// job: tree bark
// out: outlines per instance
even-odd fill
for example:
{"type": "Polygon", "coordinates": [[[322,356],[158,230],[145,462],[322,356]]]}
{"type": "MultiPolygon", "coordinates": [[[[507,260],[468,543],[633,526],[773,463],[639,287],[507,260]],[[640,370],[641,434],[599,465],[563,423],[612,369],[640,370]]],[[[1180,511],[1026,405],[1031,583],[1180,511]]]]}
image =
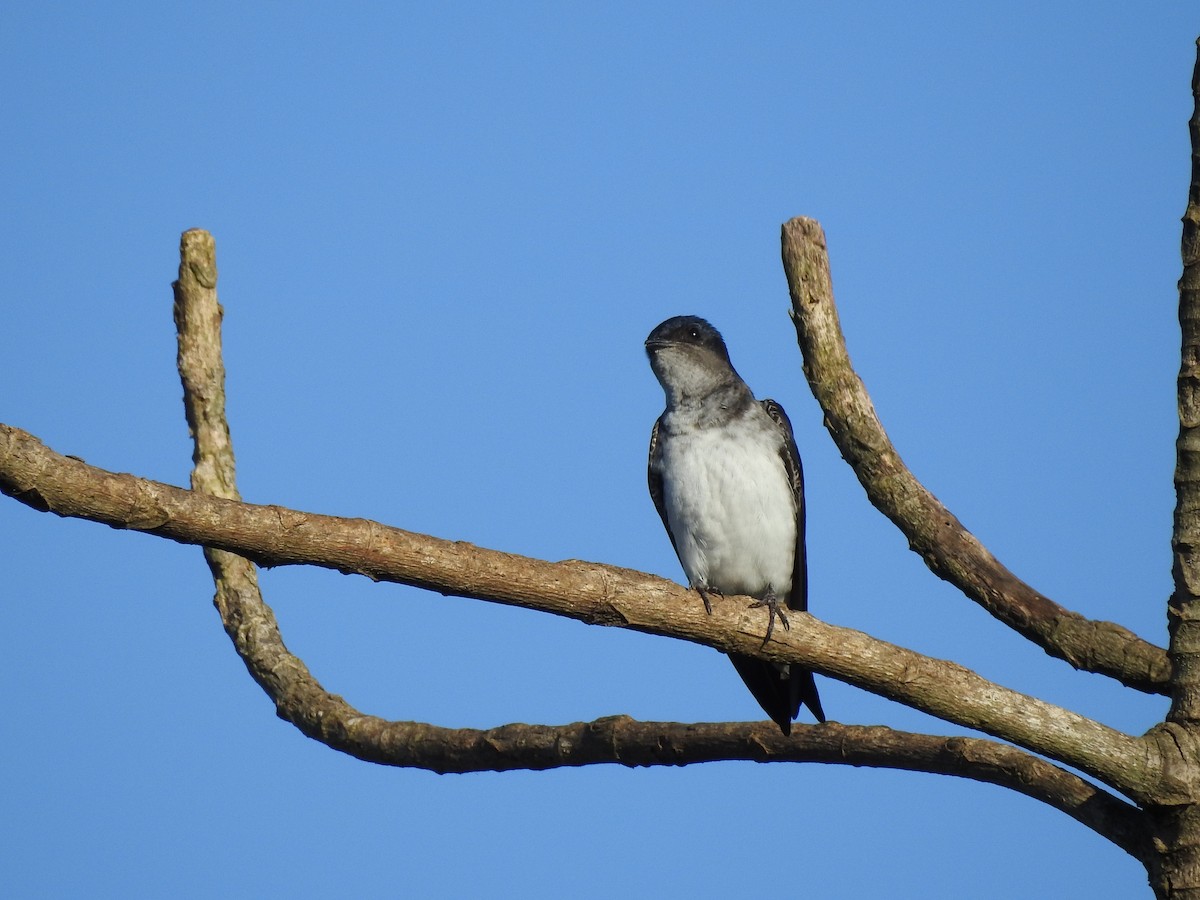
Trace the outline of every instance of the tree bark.
{"type": "Polygon", "coordinates": [[[1197,40],[1197,60],[1192,79],[1194,107],[1189,124],[1191,171],[1187,204],[1183,218],[1181,249],[1183,270],[1179,285],[1179,318],[1181,330],[1181,362],[1177,385],[1177,400],[1180,425],[1174,481],[1177,497],[1172,536],[1174,590],[1168,605],[1169,656],[1171,663],[1171,704],[1166,723],[1155,731],[1170,738],[1163,741],[1164,783],[1170,783],[1170,798],[1148,809],[1155,851],[1149,865],[1151,884],[1159,898],[1200,900],[1200,44],[1197,40]]]}
{"type": "Polygon", "coordinates": [[[1179,424],[1175,478],[1177,501],[1174,519],[1173,546],[1174,591],[1168,608],[1169,652],[1173,668],[1170,720],[1182,723],[1200,723],[1200,60],[1192,80],[1198,104],[1189,125],[1192,142],[1192,163],[1188,202],[1183,219],[1181,250],[1184,270],[1179,284],[1179,318],[1181,329],[1181,363],[1177,385],[1179,424]]]}

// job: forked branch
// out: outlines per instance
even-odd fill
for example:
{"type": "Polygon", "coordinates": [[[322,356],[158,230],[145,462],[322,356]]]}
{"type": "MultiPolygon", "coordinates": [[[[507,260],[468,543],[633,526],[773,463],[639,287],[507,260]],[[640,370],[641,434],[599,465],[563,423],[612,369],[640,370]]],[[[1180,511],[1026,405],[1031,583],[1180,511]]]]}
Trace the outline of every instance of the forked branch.
{"type": "MultiPolygon", "coordinates": [[[[1145,827],[1140,810],[1073,774],[1011,746],[977,738],[949,738],[895,731],[886,727],[798,726],[788,740],[769,725],[648,723],[621,716],[557,727],[515,724],[482,731],[392,722],[359,713],[341,698],[327,692],[284,645],[275,617],[261,596],[254,567],[241,556],[205,548],[217,589],[216,604],[237,651],[253,676],[275,702],[280,715],[311,736],[359,757],[393,765],[420,765],[440,772],[516,768],[536,769],[604,762],[628,765],[679,765],[710,760],[805,761],[896,768],[959,776],[1008,787],[1062,810],[1141,860],[1146,853],[1145,827]]],[[[192,231],[182,237],[180,279],[175,284],[179,361],[187,418],[195,440],[193,489],[236,501],[234,458],[224,408],[224,381],[214,244],[207,232],[192,231]]]]}
{"type": "Polygon", "coordinates": [[[308,563],[455,594],[539,609],[597,624],[617,625],[805,665],[955,722],[993,733],[1088,772],[1136,798],[1157,776],[1144,742],[1052,705],[1002,688],[953,663],[938,660],[806,617],[760,652],[761,624],[735,597],[718,602],[711,617],[679,585],[642,573],[579,561],[548,563],[402,531],[363,520],[347,520],[237,502],[232,449],[225,414],[215,262],[211,237],[202,231],[184,234],[175,311],[188,422],[195,439],[193,492],[93,468],[77,459],[60,456],[18,429],[0,425],[0,490],[37,509],[86,518],[203,546],[217,586],[216,603],[226,630],[251,674],[273,700],[279,715],[328,746],[369,761],[449,772],[547,768],[608,762],[629,765],[675,765],[722,759],[843,763],[951,774],[1012,788],[1062,810],[1141,859],[1146,853],[1141,811],[1065,770],[1014,747],[978,738],[950,738],[901,732],[882,727],[797,726],[790,740],[762,723],[687,724],[638,722],[623,716],[560,726],[511,724],[483,731],[386,720],[364,714],[320,685],[301,661],[287,650],[273,613],[261,597],[251,558],[271,565],[308,563]]]}

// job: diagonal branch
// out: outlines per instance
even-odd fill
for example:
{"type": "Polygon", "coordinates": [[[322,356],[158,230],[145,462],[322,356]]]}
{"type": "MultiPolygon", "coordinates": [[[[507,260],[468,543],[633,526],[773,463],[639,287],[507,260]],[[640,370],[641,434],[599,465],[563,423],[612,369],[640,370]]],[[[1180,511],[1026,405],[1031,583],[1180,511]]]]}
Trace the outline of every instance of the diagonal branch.
{"type": "MultiPolygon", "coordinates": [[[[743,598],[724,598],[708,616],[690,591],[672,582],[632,570],[575,560],[552,563],[405,531],[366,520],[331,517],[216,498],[124,474],[112,473],[55,453],[24,431],[0,424],[0,490],[34,508],[154,534],[171,540],[234,552],[267,565],[310,564],[455,595],[532,608],[594,624],[613,625],[692,641],[726,651],[797,663],[947,720],[989,733],[1078,768],[1136,798],[1153,788],[1157,764],[1146,744],[1078,714],[999,686],[954,663],[938,660],[799,613],[790,632],[777,633],[765,650],[761,648],[763,623],[743,598]]],[[[265,605],[262,621],[226,623],[228,629],[275,630],[265,605]]]]}
{"type": "Polygon", "coordinates": [[[851,365],[833,298],[825,235],[816,220],[795,217],[782,227],[783,260],[792,300],[792,315],[804,361],[804,373],[825,416],[825,423],[840,451],[859,478],[871,503],[895,523],[933,572],[1054,657],[1065,660],[1077,668],[1110,676],[1129,686],[1150,693],[1166,693],[1170,668],[1166,653],[1116,623],[1092,620],[1062,607],[1030,587],[1008,570],[920,483],[902,461],[883,428],[864,385],[851,365]]]}

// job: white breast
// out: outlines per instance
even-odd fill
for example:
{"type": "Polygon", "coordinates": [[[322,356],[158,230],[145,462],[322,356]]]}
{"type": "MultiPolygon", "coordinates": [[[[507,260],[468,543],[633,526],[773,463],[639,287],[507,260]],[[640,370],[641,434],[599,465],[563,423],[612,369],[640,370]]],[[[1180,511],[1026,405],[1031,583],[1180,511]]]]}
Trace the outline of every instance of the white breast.
{"type": "Polygon", "coordinates": [[[783,437],[757,417],[744,417],[721,428],[696,429],[685,434],[677,434],[664,441],[662,465],[665,508],[683,568],[693,586],[710,586],[726,594],[764,595],[769,585],[779,598],[786,598],[791,588],[796,536],[796,511],[786,471],[777,451],[783,437]],[[767,433],[778,439],[770,444],[765,440],[767,433]]]}

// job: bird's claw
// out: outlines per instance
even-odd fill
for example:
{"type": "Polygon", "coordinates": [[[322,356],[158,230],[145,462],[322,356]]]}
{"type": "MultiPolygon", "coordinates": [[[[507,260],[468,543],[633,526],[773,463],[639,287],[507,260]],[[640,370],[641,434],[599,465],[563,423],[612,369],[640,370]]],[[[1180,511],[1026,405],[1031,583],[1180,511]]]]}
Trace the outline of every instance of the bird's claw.
{"type": "Polygon", "coordinates": [[[695,588],[700,595],[704,603],[705,608],[708,615],[712,615],[712,608],[710,600],[710,595],[722,596],[722,592],[710,586],[706,587],[698,587],[695,588]]]}
{"type": "Polygon", "coordinates": [[[766,607],[769,612],[769,616],[767,630],[761,646],[765,648],[772,636],[776,616],[782,622],[784,629],[790,631],[790,623],[786,614],[783,604],[775,594],[773,588],[769,588],[763,598],[750,605],[752,609],[766,607]]]}

